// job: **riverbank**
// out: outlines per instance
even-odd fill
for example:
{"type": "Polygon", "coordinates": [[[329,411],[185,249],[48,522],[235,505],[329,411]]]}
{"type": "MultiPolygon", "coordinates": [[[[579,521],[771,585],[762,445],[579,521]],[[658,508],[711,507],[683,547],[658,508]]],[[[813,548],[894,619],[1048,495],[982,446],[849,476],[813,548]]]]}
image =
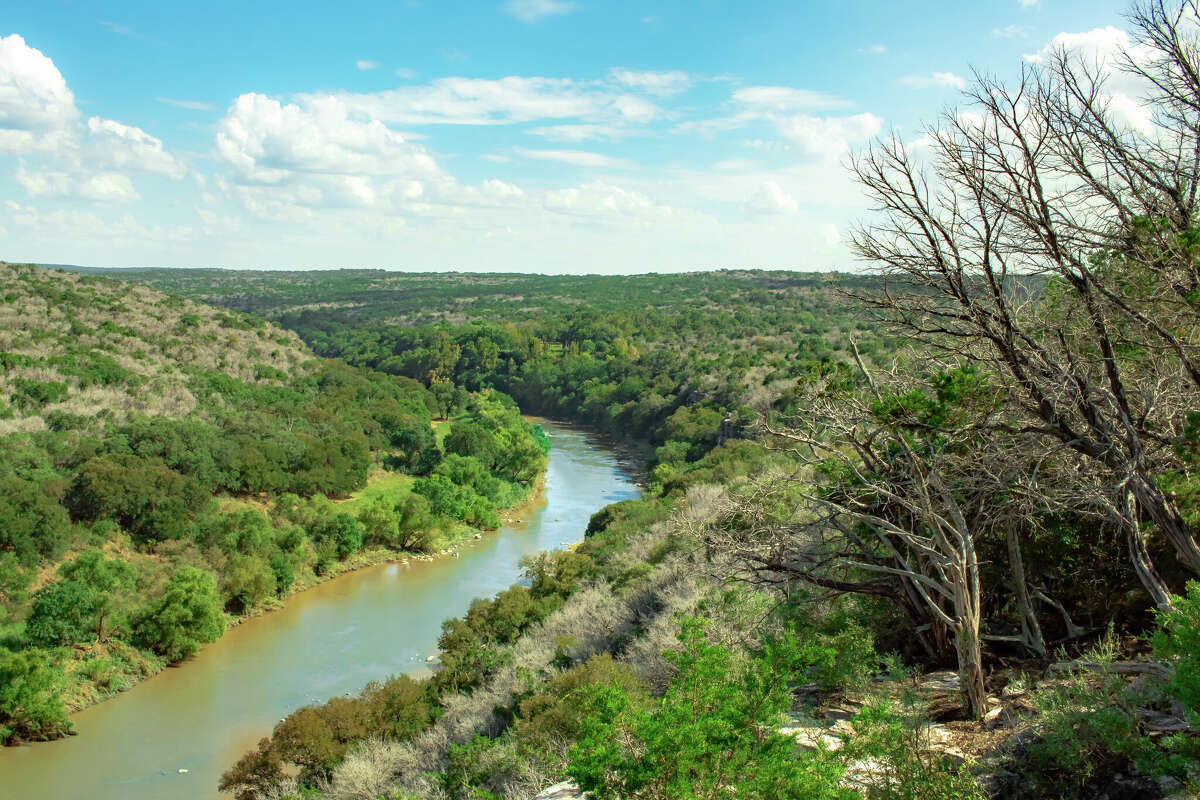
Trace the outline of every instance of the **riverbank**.
{"type": "Polygon", "coordinates": [[[530,493],[524,506],[508,511],[522,522],[505,526],[501,536],[484,534],[459,544],[459,556],[401,561],[345,571],[289,598],[277,611],[245,619],[178,669],[164,669],[132,690],[71,716],[79,735],[44,744],[0,750],[0,771],[5,791],[16,797],[86,797],[96,800],[209,800],[223,772],[286,716],[304,706],[362,691],[364,685],[393,675],[426,673],[428,656],[436,654],[444,620],[466,614],[476,598],[491,597],[522,579],[522,559],[581,539],[591,514],[610,503],[637,497],[637,489],[619,467],[613,454],[588,433],[547,421],[554,443],[541,492],[530,493]]]}
{"type": "MultiPolygon", "coordinates": [[[[62,696],[65,709],[72,715],[118,696],[170,667],[184,667],[200,653],[176,663],[169,663],[161,657],[118,640],[75,647],[75,657],[68,662],[64,670],[66,683],[62,696]]],[[[451,538],[436,551],[425,553],[379,547],[368,547],[354,553],[344,560],[333,562],[321,575],[305,570],[283,595],[271,598],[239,615],[227,615],[227,626],[224,634],[248,621],[283,609],[298,595],[339,577],[358,571],[387,564],[406,566],[412,562],[430,562],[445,558],[457,558],[461,548],[474,544],[504,529],[487,531],[460,524],[450,530],[451,538]]],[[[526,495],[511,506],[500,510],[502,525],[521,524],[529,510],[545,500],[545,469],[526,495]]],[[[351,497],[336,503],[348,505],[359,498],[351,497]]],[[[369,483],[360,493],[364,496],[374,487],[369,483]]]]}

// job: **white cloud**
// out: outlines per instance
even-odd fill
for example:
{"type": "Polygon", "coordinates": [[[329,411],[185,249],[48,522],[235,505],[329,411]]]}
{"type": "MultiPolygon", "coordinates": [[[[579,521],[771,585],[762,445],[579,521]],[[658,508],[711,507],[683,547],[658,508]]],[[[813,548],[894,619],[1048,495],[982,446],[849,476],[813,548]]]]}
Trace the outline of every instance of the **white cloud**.
{"type": "Polygon", "coordinates": [[[692,78],[685,72],[677,70],[669,71],[641,71],[619,68],[612,68],[609,72],[610,76],[619,83],[629,87],[656,95],[665,96],[675,94],[685,90],[692,85],[692,78]]]}
{"type": "Polygon", "coordinates": [[[1136,61],[1146,61],[1153,56],[1144,46],[1135,45],[1127,32],[1112,25],[1076,33],[1064,32],[1057,34],[1039,51],[1023,56],[1029,63],[1046,64],[1055,53],[1064,52],[1091,72],[1103,75],[1105,95],[1109,107],[1119,118],[1145,132],[1149,132],[1153,126],[1149,108],[1140,100],[1151,88],[1143,80],[1120,69],[1122,57],[1127,54],[1136,61]]]}
{"type": "Polygon", "coordinates": [[[532,23],[546,17],[565,15],[576,9],[576,3],[563,0],[509,0],[504,7],[508,14],[522,21],[532,23]]]}
{"type": "Polygon", "coordinates": [[[842,117],[818,117],[807,115],[796,115],[780,120],[778,124],[780,133],[802,153],[811,156],[831,158],[841,158],[851,146],[863,143],[879,134],[882,129],[883,120],[870,112],[842,117]]]}
{"type": "Polygon", "coordinates": [[[538,149],[517,148],[513,149],[517,154],[530,159],[555,161],[581,167],[604,167],[619,164],[619,160],[597,153],[585,151],[570,150],[538,149]]]}
{"type": "Polygon", "coordinates": [[[634,131],[627,127],[586,123],[584,124],[569,124],[550,126],[542,126],[529,129],[527,133],[555,141],[570,142],[578,142],[590,140],[603,140],[615,141],[632,135],[634,131]]]}
{"type": "Polygon", "coordinates": [[[64,172],[29,172],[22,168],[16,172],[16,179],[30,196],[51,198],[74,197],[105,203],[129,202],[140,198],[128,177],[122,173],[106,172],[83,176],[64,172]]]}
{"type": "Polygon", "coordinates": [[[394,74],[401,79],[410,80],[416,77],[417,72],[411,68],[401,67],[394,70],[394,74]]]}
{"type": "Polygon", "coordinates": [[[1019,38],[1028,38],[1032,32],[1032,27],[1027,25],[1021,25],[1011,24],[1001,28],[993,29],[991,33],[993,38],[1008,38],[1012,39],[1019,38]]]}
{"type": "Polygon", "coordinates": [[[669,215],[673,211],[669,207],[657,205],[644,194],[601,182],[594,182],[548,193],[544,196],[544,205],[549,210],[568,215],[595,217],[631,217],[639,222],[648,222],[657,216],[669,215]]]}
{"type": "MultiPolygon", "coordinates": [[[[473,125],[508,124],[559,118],[579,118],[586,121],[645,123],[659,117],[662,109],[645,98],[601,85],[560,78],[510,76],[494,80],[459,77],[440,78],[427,85],[402,87],[375,93],[333,93],[354,115],[377,119],[389,124],[466,124],[473,125]]],[[[303,94],[297,97],[303,104],[328,95],[303,94]]]]}
{"type": "Polygon", "coordinates": [[[881,55],[885,53],[887,49],[885,45],[881,44],[872,44],[858,49],[858,53],[873,55],[881,55]]]}
{"type": "Polygon", "coordinates": [[[381,65],[381,63],[377,61],[368,59],[358,59],[355,63],[356,68],[361,71],[368,71],[378,69],[381,65]]]}
{"type": "Polygon", "coordinates": [[[1017,0],[1019,6],[1023,8],[1027,8],[1035,6],[1039,4],[1040,0],[1017,0]]]}
{"type": "Polygon", "coordinates": [[[51,59],[38,50],[27,45],[21,36],[14,34],[0,39],[0,150],[10,152],[26,152],[46,147],[45,135],[65,131],[79,116],[74,97],[65,80],[51,59]]]}
{"type": "Polygon", "coordinates": [[[128,169],[159,174],[176,179],[184,178],[188,170],[173,156],[164,150],[162,142],[139,128],[125,125],[115,121],[91,117],[87,122],[93,154],[91,163],[114,169],[128,169]]]}
{"type": "Polygon", "coordinates": [[[767,180],[761,184],[756,192],[745,204],[746,212],[753,214],[772,214],[791,213],[799,210],[799,205],[795,198],[781,187],[775,180],[767,180]]]}
{"type": "Polygon", "coordinates": [[[314,193],[340,195],[369,203],[376,198],[361,179],[380,177],[408,177],[423,180],[441,174],[432,157],[419,145],[410,142],[378,120],[360,121],[353,116],[346,104],[336,97],[313,97],[300,104],[286,104],[258,93],[239,95],[217,127],[216,150],[219,157],[233,169],[236,178],[243,184],[283,185],[305,175],[318,179],[308,185],[314,193]],[[336,190],[331,184],[337,184],[346,191],[336,190]]]}
{"type": "Polygon", "coordinates": [[[25,157],[15,178],[30,196],[79,198],[103,203],[126,202],[140,198],[126,172],[156,173],[178,180],[186,175],[186,167],[164,149],[162,142],[139,128],[93,116],[82,125],[73,94],[53,61],[38,50],[27,45],[18,34],[0,38],[0,151],[25,157]]]}
{"type": "Polygon", "coordinates": [[[734,92],[732,98],[736,102],[759,111],[784,111],[821,110],[847,108],[853,104],[847,100],[824,92],[783,86],[753,86],[740,89],[734,92]]]}
{"type": "Polygon", "coordinates": [[[906,86],[919,89],[938,88],[953,88],[961,91],[966,88],[966,79],[950,72],[939,72],[935,71],[927,75],[911,75],[900,77],[899,82],[906,86]]]}
{"type": "Polygon", "coordinates": [[[155,97],[157,102],[172,106],[189,110],[202,111],[210,111],[214,110],[214,106],[208,102],[186,100],[163,97],[155,97]]]}

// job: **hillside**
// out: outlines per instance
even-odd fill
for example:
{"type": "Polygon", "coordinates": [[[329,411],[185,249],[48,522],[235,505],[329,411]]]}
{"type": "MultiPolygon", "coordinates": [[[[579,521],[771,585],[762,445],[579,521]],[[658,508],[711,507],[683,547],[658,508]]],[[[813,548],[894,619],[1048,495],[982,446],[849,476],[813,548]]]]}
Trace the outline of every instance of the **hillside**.
{"type": "Polygon", "coordinates": [[[53,738],[69,729],[63,711],[103,699],[217,638],[231,621],[272,608],[287,594],[355,566],[412,553],[435,553],[500,524],[499,511],[525,497],[539,481],[549,443],[542,431],[524,420],[511,400],[496,392],[454,392],[439,404],[432,393],[414,381],[315,357],[294,335],[263,321],[167,295],[141,286],[24,266],[3,265],[4,292],[0,316],[0,519],[0,741],[53,738]],[[435,436],[432,414],[450,420],[435,436]]]}
{"type": "Polygon", "coordinates": [[[131,415],[184,416],[213,402],[203,394],[198,372],[214,372],[248,383],[276,385],[291,377],[311,373],[316,359],[295,334],[263,321],[157,292],[149,287],[92,276],[0,263],[0,285],[4,286],[0,307],[0,432],[44,430],[51,421],[70,415],[121,421],[131,415]]]}

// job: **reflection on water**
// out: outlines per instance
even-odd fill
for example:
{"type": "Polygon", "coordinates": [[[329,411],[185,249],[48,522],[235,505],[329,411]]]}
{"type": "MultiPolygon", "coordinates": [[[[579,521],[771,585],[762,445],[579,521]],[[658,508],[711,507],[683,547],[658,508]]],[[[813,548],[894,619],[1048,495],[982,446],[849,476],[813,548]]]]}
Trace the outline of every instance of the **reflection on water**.
{"type": "Polygon", "coordinates": [[[461,558],[377,566],[339,577],[289,599],[284,609],[242,623],[181,667],[168,669],[128,692],[72,716],[79,736],[25,747],[0,749],[0,799],[5,800],[168,800],[213,797],[221,773],[291,710],[338,694],[358,692],[367,682],[400,672],[418,675],[427,671],[425,657],[434,654],[442,620],[465,613],[472,598],[492,595],[518,580],[520,557],[581,540],[590,515],[606,504],[637,496],[637,490],[611,454],[582,432],[565,425],[541,421],[553,439],[542,504],[521,512],[524,521],[462,548],[461,558]]]}

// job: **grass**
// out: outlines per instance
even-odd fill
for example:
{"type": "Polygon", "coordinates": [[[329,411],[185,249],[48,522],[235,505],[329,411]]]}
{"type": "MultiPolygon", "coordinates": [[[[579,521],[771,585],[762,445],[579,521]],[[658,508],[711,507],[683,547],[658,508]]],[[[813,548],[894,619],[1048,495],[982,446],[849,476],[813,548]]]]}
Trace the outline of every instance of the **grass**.
{"type": "Polygon", "coordinates": [[[367,485],[362,489],[352,493],[347,499],[333,501],[339,506],[340,510],[356,514],[359,510],[377,497],[394,497],[410,491],[414,480],[412,476],[401,473],[378,469],[368,476],[367,485]]]}

